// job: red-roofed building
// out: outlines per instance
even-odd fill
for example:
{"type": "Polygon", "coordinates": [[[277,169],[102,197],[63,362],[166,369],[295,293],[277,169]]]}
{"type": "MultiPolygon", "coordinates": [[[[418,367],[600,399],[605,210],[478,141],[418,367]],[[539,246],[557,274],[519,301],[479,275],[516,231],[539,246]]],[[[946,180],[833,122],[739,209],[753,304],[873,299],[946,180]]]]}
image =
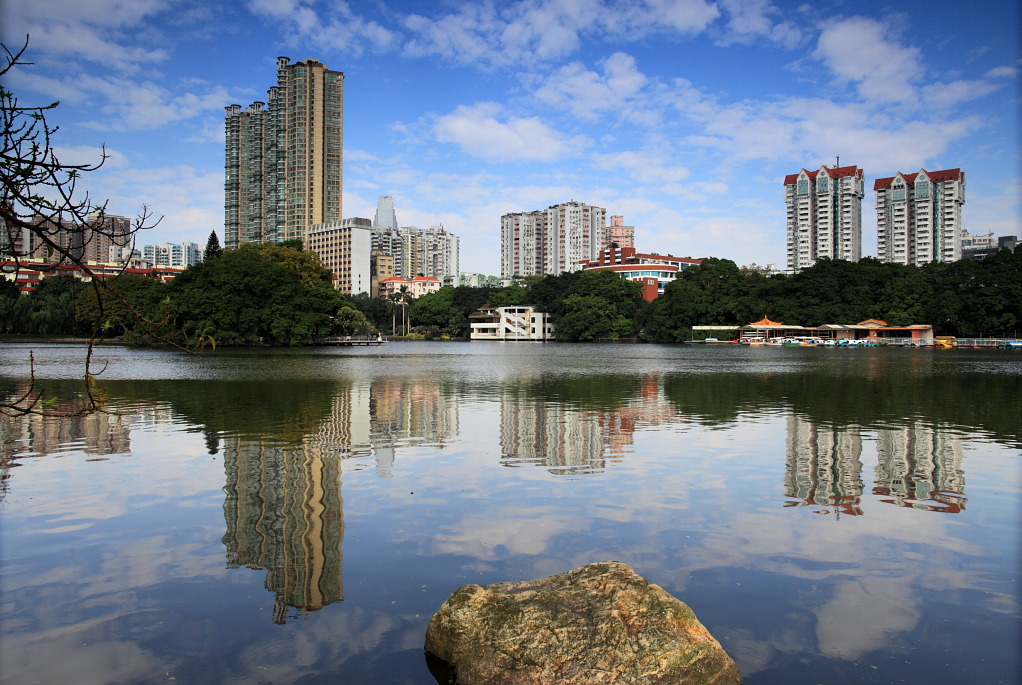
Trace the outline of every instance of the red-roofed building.
{"type": "Polygon", "coordinates": [[[965,201],[965,175],[959,168],[931,171],[923,169],[916,173],[899,173],[892,177],[877,179],[874,184],[875,202],[877,213],[877,240],[878,258],[882,261],[920,266],[933,261],[948,262],[963,258],[963,243],[962,206],[965,201]]]}
{"type": "Polygon", "coordinates": [[[664,292],[665,286],[676,278],[678,273],[685,268],[702,263],[703,259],[683,258],[666,255],[639,253],[632,247],[608,247],[601,252],[597,260],[580,260],[580,265],[583,270],[612,270],[629,279],[643,284],[643,296],[646,301],[651,301],[664,292]]]}
{"type": "Polygon", "coordinates": [[[786,228],[787,250],[787,269],[795,271],[811,266],[820,258],[827,258],[857,261],[861,258],[861,202],[864,195],[864,172],[860,167],[852,166],[823,167],[816,171],[802,170],[797,174],[787,175],[784,180],[787,215],[786,228]]]}
{"type": "MultiPolygon", "coordinates": [[[[0,260],[0,277],[15,281],[23,295],[31,292],[42,279],[52,276],[65,275],[71,276],[90,283],[93,278],[78,265],[63,263],[53,264],[40,259],[20,259],[16,260],[0,260]]],[[[103,280],[112,278],[123,273],[150,277],[167,283],[184,271],[184,267],[153,267],[149,265],[140,268],[128,267],[119,263],[106,263],[90,262],[86,265],[95,277],[103,280]]]]}
{"type": "Polygon", "coordinates": [[[410,279],[394,277],[384,279],[379,282],[379,296],[386,297],[392,294],[402,292],[401,288],[404,287],[406,292],[412,297],[417,298],[429,293],[438,291],[442,286],[441,281],[435,277],[418,275],[410,279]]]}

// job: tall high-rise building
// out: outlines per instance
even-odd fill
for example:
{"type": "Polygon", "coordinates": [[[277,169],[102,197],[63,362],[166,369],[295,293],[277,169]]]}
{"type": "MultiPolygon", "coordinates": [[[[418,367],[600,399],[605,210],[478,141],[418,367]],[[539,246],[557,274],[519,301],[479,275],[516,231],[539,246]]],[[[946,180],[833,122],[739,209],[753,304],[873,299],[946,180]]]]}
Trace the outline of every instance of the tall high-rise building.
{"type": "Polygon", "coordinates": [[[787,247],[787,269],[798,270],[812,266],[820,258],[841,259],[854,262],[861,258],[861,202],[864,195],[864,172],[860,167],[853,166],[823,166],[817,171],[802,170],[797,174],[787,175],[784,180],[787,215],[786,227],[787,247]]]}
{"type": "Polygon", "coordinates": [[[448,277],[455,277],[459,274],[460,244],[459,237],[445,230],[442,225],[437,225],[421,231],[420,236],[417,264],[417,273],[436,278],[442,282],[448,277]]]}
{"type": "Polygon", "coordinates": [[[959,168],[928,172],[924,170],[907,174],[900,172],[892,177],[877,179],[874,186],[877,215],[877,235],[878,257],[881,261],[921,266],[932,261],[946,262],[957,261],[963,257],[962,205],[965,201],[965,175],[959,168]]]}
{"type": "Polygon", "coordinates": [[[342,220],[343,72],[330,70],[318,60],[308,59],[291,65],[287,56],[277,59],[277,85],[268,89],[268,102],[255,101],[246,111],[236,104],[225,107],[225,247],[232,248],[247,242],[276,242],[296,238],[305,241],[308,226],[342,220]]]}
{"type": "Polygon", "coordinates": [[[397,224],[396,213],[392,196],[379,196],[378,201],[375,219],[373,223],[374,228],[381,231],[390,230],[397,230],[398,226],[397,224]]]}
{"type": "Polygon", "coordinates": [[[604,246],[606,231],[606,209],[571,200],[539,211],[506,214],[501,217],[502,246],[501,259],[501,274],[503,278],[531,275],[556,275],[579,270],[581,260],[595,260],[604,246]]]}

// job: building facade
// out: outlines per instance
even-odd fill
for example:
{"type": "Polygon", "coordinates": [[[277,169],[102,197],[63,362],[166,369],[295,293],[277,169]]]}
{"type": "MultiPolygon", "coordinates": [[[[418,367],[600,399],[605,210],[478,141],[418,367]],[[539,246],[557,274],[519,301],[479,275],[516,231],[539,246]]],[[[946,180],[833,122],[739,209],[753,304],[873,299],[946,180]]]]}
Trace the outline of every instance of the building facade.
{"type": "Polygon", "coordinates": [[[418,276],[408,279],[395,276],[381,280],[379,286],[379,296],[384,297],[402,293],[416,299],[424,295],[438,291],[442,286],[442,282],[436,278],[425,276],[418,276]]]}
{"type": "Polygon", "coordinates": [[[293,64],[286,56],[277,59],[277,85],[268,89],[268,102],[255,101],[246,111],[236,104],[225,107],[225,248],[235,248],[247,242],[263,243],[305,238],[308,226],[342,220],[343,72],[330,70],[318,60],[309,59],[293,64]]]}
{"type": "Polygon", "coordinates": [[[142,257],[155,266],[187,267],[200,263],[203,258],[203,251],[197,243],[185,242],[180,244],[164,243],[153,245],[144,245],[142,251],[142,257]]]}
{"type": "Polygon", "coordinates": [[[606,209],[572,201],[538,211],[507,214],[501,217],[502,250],[501,255],[501,278],[508,278],[532,275],[553,275],[580,270],[580,261],[596,259],[601,249],[605,246],[606,226],[606,209]]]}
{"type": "Polygon", "coordinates": [[[372,271],[371,267],[372,237],[372,222],[365,218],[351,218],[338,221],[332,221],[312,225],[307,232],[306,248],[318,255],[323,265],[331,271],[333,286],[343,294],[355,295],[372,292],[372,271]]]}
{"type": "Polygon", "coordinates": [[[553,326],[548,313],[538,311],[533,305],[520,305],[519,306],[489,307],[481,308],[478,313],[470,314],[471,340],[509,341],[547,341],[555,339],[553,326]]]}
{"type": "Polygon", "coordinates": [[[620,248],[634,248],[634,226],[626,226],[624,223],[624,217],[618,215],[610,217],[610,224],[606,227],[605,247],[609,247],[616,246],[620,248]]]}
{"type": "Polygon", "coordinates": [[[962,206],[965,202],[965,175],[959,168],[928,172],[924,170],[908,174],[900,172],[892,177],[877,179],[874,184],[877,219],[877,248],[880,261],[920,266],[933,261],[944,262],[957,261],[963,257],[962,206]]]}
{"type": "Polygon", "coordinates": [[[793,272],[812,266],[820,258],[841,259],[854,262],[861,259],[861,202],[864,195],[864,172],[860,167],[853,166],[823,166],[817,171],[804,170],[784,177],[786,216],[787,268],[793,272]]]}
{"type": "Polygon", "coordinates": [[[633,248],[608,247],[602,251],[597,260],[583,260],[581,264],[582,270],[611,270],[623,277],[643,284],[643,298],[648,302],[663,294],[666,285],[674,280],[683,269],[702,263],[703,259],[683,258],[666,255],[639,253],[633,248]]]}

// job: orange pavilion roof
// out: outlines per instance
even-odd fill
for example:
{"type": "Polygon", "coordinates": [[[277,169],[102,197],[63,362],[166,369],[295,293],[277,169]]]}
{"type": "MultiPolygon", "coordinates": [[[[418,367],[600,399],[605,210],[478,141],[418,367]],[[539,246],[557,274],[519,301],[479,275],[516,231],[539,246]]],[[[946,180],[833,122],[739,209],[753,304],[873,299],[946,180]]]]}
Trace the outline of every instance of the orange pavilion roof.
{"type": "Polygon", "coordinates": [[[765,317],[759,321],[750,323],[749,326],[783,326],[783,323],[777,322],[772,321],[766,317],[765,317]]]}

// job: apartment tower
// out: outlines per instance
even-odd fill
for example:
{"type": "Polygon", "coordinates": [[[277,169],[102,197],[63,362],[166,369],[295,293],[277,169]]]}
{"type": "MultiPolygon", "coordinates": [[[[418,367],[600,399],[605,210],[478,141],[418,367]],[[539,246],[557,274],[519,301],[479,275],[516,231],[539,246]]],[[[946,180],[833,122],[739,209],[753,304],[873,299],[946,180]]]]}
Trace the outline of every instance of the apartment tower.
{"type": "Polygon", "coordinates": [[[307,229],[313,225],[341,220],[343,113],[344,72],[330,70],[318,60],[308,59],[291,65],[286,56],[277,59],[277,85],[269,88],[267,102],[256,101],[246,111],[236,104],[225,107],[225,248],[235,248],[244,243],[278,242],[291,239],[306,240],[307,229]]]}
{"type": "Polygon", "coordinates": [[[965,201],[965,175],[959,168],[928,172],[924,170],[907,174],[900,172],[892,177],[877,179],[874,186],[877,215],[877,237],[878,257],[881,261],[920,266],[933,261],[946,262],[956,261],[963,258],[963,244],[962,207],[965,201]]]}
{"type": "Polygon", "coordinates": [[[854,262],[861,258],[861,202],[864,195],[864,172],[860,167],[853,166],[823,166],[817,171],[806,170],[786,176],[784,180],[787,215],[786,227],[787,247],[787,269],[795,271],[812,266],[820,258],[841,259],[854,262]]]}
{"type": "Polygon", "coordinates": [[[580,270],[581,260],[595,260],[604,246],[606,231],[606,209],[572,201],[551,206],[545,210],[507,214],[501,217],[502,248],[501,257],[501,278],[531,275],[553,275],[580,270]]]}

